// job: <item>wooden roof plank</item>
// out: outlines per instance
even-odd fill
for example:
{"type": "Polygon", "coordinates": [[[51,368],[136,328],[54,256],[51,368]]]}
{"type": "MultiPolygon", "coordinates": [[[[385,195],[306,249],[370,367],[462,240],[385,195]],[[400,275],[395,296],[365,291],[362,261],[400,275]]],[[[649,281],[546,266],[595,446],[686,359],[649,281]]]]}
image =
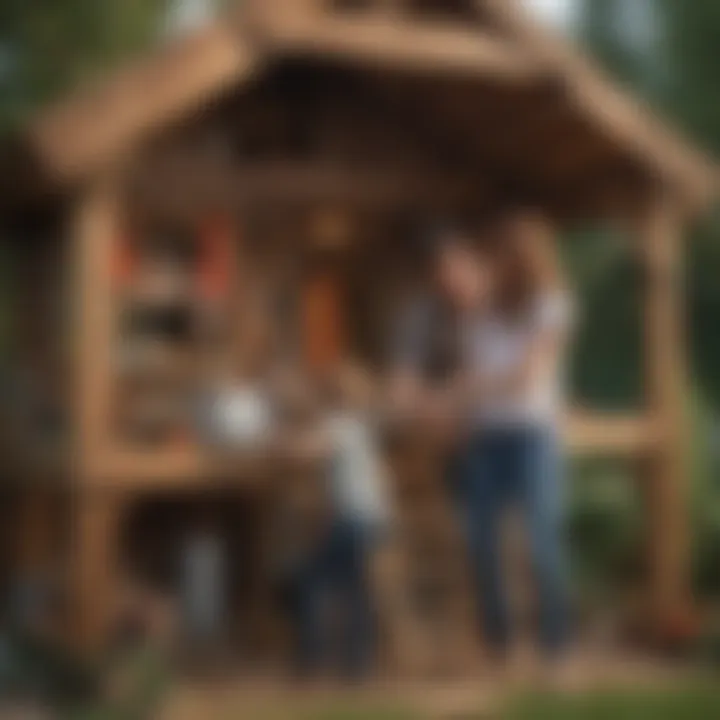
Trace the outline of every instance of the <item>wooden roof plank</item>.
{"type": "Polygon", "coordinates": [[[475,0],[478,8],[485,12],[512,37],[536,54],[539,61],[555,69],[562,78],[568,98],[575,108],[591,119],[599,131],[628,151],[634,153],[642,162],[658,171],[661,177],[681,186],[692,205],[703,206],[717,194],[719,176],[716,166],[660,123],[648,108],[620,90],[588,59],[569,42],[542,28],[532,21],[518,3],[511,0],[475,0]]]}
{"type": "MultiPolygon", "coordinates": [[[[652,115],[611,85],[586,59],[569,44],[536,27],[511,0],[474,0],[479,12],[492,21],[476,28],[448,28],[406,19],[302,12],[262,13],[262,21],[219,22],[189,39],[161,50],[153,60],[136,63],[95,90],[82,91],[39,117],[27,130],[27,145],[43,173],[66,185],[88,176],[121,156],[151,132],[203,108],[204,104],[248,79],[267,57],[306,55],[326,60],[416,72],[417,76],[482,80],[487,90],[489,78],[498,81],[496,87],[532,87],[534,80],[558,82],[562,88],[562,105],[588,123],[589,138],[607,144],[645,168],[648,175],[669,180],[697,208],[715,196],[718,175],[714,165],[662,126],[652,115]]],[[[261,6],[273,7],[271,0],[263,0],[261,6]]]]}
{"type": "Polygon", "coordinates": [[[136,203],[151,212],[154,207],[158,214],[177,217],[199,215],[216,208],[230,209],[264,204],[317,202],[328,199],[362,207],[440,207],[450,209],[466,208],[488,196],[490,189],[479,185],[477,178],[420,167],[414,169],[391,164],[363,167],[356,164],[324,164],[300,162],[277,161],[254,163],[235,170],[210,165],[204,168],[195,163],[173,163],[141,169],[135,175],[130,191],[136,203]]]}
{"type": "Polygon", "coordinates": [[[30,143],[45,160],[51,172],[61,181],[70,181],[87,174],[121,153],[150,130],[161,127],[197,109],[251,73],[258,61],[257,53],[227,27],[217,25],[161,52],[153,59],[135,64],[98,88],[82,91],[43,114],[31,127],[29,133],[30,143]]]}
{"type": "Polygon", "coordinates": [[[266,17],[256,30],[277,51],[400,69],[436,74],[450,73],[496,77],[505,80],[527,80],[537,78],[541,72],[541,67],[530,59],[521,49],[502,39],[481,32],[444,28],[386,16],[352,17],[321,15],[276,14],[266,17]]]}

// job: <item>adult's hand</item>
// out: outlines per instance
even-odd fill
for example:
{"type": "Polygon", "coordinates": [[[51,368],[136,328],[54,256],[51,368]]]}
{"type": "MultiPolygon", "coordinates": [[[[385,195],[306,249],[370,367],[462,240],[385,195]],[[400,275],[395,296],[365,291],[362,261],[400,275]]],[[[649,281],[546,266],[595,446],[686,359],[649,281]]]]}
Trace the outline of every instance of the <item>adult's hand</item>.
{"type": "Polygon", "coordinates": [[[446,442],[457,434],[460,416],[457,400],[454,392],[446,388],[430,388],[425,391],[418,419],[424,432],[431,434],[433,438],[441,442],[446,442]]]}
{"type": "Polygon", "coordinates": [[[424,390],[420,381],[414,373],[407,371],[401,371],[392,378],[389,385],[387,414],[395,420],[405,422],[416,418],[421,411],[423,404],[424,390]]]}

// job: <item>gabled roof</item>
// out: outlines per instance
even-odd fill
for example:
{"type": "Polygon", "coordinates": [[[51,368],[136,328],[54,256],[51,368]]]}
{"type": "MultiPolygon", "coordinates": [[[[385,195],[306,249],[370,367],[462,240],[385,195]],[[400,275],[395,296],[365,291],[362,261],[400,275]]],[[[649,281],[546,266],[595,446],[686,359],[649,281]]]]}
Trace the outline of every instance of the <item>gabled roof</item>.
{"type": "Polygon", "coordinates": [[[98,87],[82,90],[39,115],[24,131],[21,158],[31,158],[40,176],[57,185],[74,184],[121,158],[152,133],[202,107],[207,102],[250,79],[272,61],[282,57],[314,57],[330,63],[355,64],[395,79],[398,101],[410,103],[442,132],[458,137],[482,168],[513,178],[526,178],[528,185],[556,188],[558,194],[587,182],[611,184],[632,165],[650,178],[665,180],[697,208],[715,196],[716,166],[656,121],[651,113],[613,86],[581,54],[564,41],[537,27],[511,0],[475,0],[479,25],[437,27],[415,21],[367,16],[314,15],[286,10],[302,3],[260,0],[247,3],[252,10],[203,30],[192,37],[159,50],[153,57],[132,64],[98,87]]]}

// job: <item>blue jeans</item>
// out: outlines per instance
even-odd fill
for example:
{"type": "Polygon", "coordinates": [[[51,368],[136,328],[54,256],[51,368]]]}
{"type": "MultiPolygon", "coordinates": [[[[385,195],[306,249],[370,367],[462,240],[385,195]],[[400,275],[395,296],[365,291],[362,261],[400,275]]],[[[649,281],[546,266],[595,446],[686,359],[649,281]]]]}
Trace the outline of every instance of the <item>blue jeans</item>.
{"type": "Polygon", "coordinates": [[[326,538],[294,577],[292,597],[297,632],[296,661],[301,675],[310,675],[331,665],[333,645],[338,641],[339,666],[342,672],[351,677],[363,676],[369,671],[374,644],[374,626],[372,608],[366,570],[369,547],[372,540],[369,530],[361,524],[346,520],[339,520],[334,525],[326,538]],[[343,620],[338,637],[332,637],[330,621],[338,612],[343,620]]]}
{"type": "Polygon", "coordinates": [[[554,433],[549,428],[528,426],[479,431],[470,441],[465,469],[468,474],[466,478],[470,547],[477,576],[481,607],[480,611],[486,641],[496,650],[503,651],[510,642],[512,633],[501,568],[500,535],[500,520],[506,509],[515,506],[522,510],[526,523],[539,604],[540,639],[543,650],[552,655],[561,651],[566,643],[568,634],[568,610],[562,532],[562,466],[561,457],[554,433]]]}

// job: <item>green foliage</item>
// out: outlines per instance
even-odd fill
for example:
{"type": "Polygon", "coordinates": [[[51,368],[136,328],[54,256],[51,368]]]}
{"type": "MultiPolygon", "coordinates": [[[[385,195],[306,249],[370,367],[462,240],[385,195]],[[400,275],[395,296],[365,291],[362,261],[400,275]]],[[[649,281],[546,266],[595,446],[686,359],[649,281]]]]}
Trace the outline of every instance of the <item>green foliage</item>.
{"type": "MultiPolygon", "coordinates": [[[[613,77],[627,83],[635,94],[648,98],[690,138],[711,153],[720,152],[720,85],[717,81],[717,68],[720,63],[720,4],[711,0],[583,0],[581,40],[613,77]],[[653,41],[640,48],[630,46],[622,26],[624,19],[622,7],[631,2],[645,2],[652,12],[646,18],[652,25],[653,41]]],[[[720,303],[720,216],[716,213],[705,220],[688,239],[690,248],[687,276],[691,357],[695,378],[707,400],[716,408],[720,406],[720,335],[717,331],[720,303]]],[[[579,373],[594,374],[593,366],[604,366],[593,351],[603,343],[604,327],[593,330],[593,349],[579,359],[579,373]]],[[[634,284],[630,275],[621,280],[608,274],[604,276],[609,290],[604,294],[611,303],[618,303],[609,287],[614,283],[618,291],[627,293],[634,284]]],[[[617,376],[618,384],[610,393],[618,392],[625,382],[620,371],[617,376]]],[[[615,348],[623,348],[622,344],[609,341],[615,348]]]]}
{"type": "Polygon", "coordinates": [[[584,0],[581,15],[581,33],[585,46],[599,59],[601,63],[615,78],[637,86],[642,75],[642,62],[635,48],[631,46],[622,26],[624,19],[622,14],[624,4],[636,0],[584,0]]]}
{"type": "Polygon", "coordinates": [[[579,589],[581,606],[601,607],[610,600],[617,597],[618,590],[637,577],[638,568],[641,561],[641,537],[643,529],[643,509],[627,468],[620,463],[586,461],[575,466],[570,487],[568,529],[575,583],[579,589]]]}
{"type": "Polygon", "coordinates": [[[107,697],[66,714],[67,720],[152,720],[165,697],[170,683],[170,674],[166,655],[150,644],[135,650],[122,660],[119,667],[110,668],[105,682],[120,685],[107,697]]]}
{"type": "Polygon", "coordinates": [[[639,406],[642,394],[641,370],[642,366],[641,300],[638,296],[637,266],[630,251],[629,240],[608,229],[573,234],[564,244],[566,265],[580,309],[578,331],[573,344],[574,350],[572,362],[572,392],[576,402],[598,409],[625,409],[639,406]]]}
{"type": "Polygon", "coordinates": [[[29,635],[16,632],[5,632],[0,637],[0,697],[30,697],[59,708],[72,703],[76,698],[84,695],[91,690],[93,683],[92,673],[74,658],[56,646],[29,635]]]}
{"type": "Polygon", "coordinates": [[[718,473],[718,454],[713,442],[714,426],[712,415],[707,404],[697,392],[692,400],[692,423],[688,443],[691,449],[691,524],[693,531],[693,577],[698,596],[720,598],[720,484],[718,473]]]}
{"type": "Polygon", "coordinates": [[[678,120],[688,133],[708,148],[716,152],[720,151],[720,89],[717,82],[717,65],[720,58],[720,46],[718,42],[718,29],[720,25],[720,5],[713,0],[655,0],[663,21],[662,42],[657,52],[665,59],[666,76],[665,89],[663,95],[665,110],[678,120]]]}
{"type": "MultiPolygon", "coordinates": [[[[720,86],[717,82],[717,68],[720,64],[720,5],[714,0],[648,0],[653,41],[640,48],[629,46],[623,27],[622,4],[646,0],[583,0],[582,41],[613,76],[629,84],[635,93],[648,98],[701,146],[716,154],[720,148],[720,86]]],[[[693,468],[691,490],[694,583],[701,594],[720,596],[720,484],[716,479],[719,459],[710,442],[720,403],[720,334],[717,330],[720,313],[720,214],[714,213],[689,235],[686,277],[690,356],[693,387],[691,440],[693,468]]],[[[585,315],[593,320],[585,326],[578,341],[574,374],[575,394],[605,406],[623,404],[636,405],[641,397],[641,322],[635,272],[630,255],[616,252],[617,243],[611,242],[609,249],[592,249],[589,242],[575,248],[571,263],[585,315]]],[[[619,501],[613,509],[607,502],[583,498],[576,507],[572,521],[583,528],[582,560],[604,578],[611,570],[609,558],[618,555],[617,544],[623,544],[614,531],[605,533],[607,546],[592,550],[587,544],[602,546],[599,512],[615,514],[620,527],[624,527],[630,507],[619,501]]],[[[608,516],[603,522],[608,530],[614,524],[608,516]]],[[[633,522],[640,527],[642,516],[638,513],[633,522]]],[[[583,495],[594,492],[589,488],[578,491],[583,495]]]]}
{"type": "MultiPolygon", "coordinates": [[[[664,60],[666,71],[661,99],[664,111],[689,135],[716,156],[720,151],[720,91],[716,70],[720,61],[720,44],[717,37],[720,24],[720,5],[712,0],[655,0],[663,19],[662,41],[657,51],[664,60]]],[[[690,300],[690,322],[692,354],[697,377],[707,400],[717,409],[720,405],[720,336],[716,330],[720,312],[720,286],[717,279],[720,268],[720,214],[714,213],[693,234],[688,273],[688,285],[690,300]]]]}
{"type": "Polygon", "coordinates": [[[23,119],[40,104],[56,97],[74,85],[90,80],[125,57],[145,47],[156,37],[158,22],[166,8],[167,0],[61,0],[0,0],[0,130],[23,119]]]}

